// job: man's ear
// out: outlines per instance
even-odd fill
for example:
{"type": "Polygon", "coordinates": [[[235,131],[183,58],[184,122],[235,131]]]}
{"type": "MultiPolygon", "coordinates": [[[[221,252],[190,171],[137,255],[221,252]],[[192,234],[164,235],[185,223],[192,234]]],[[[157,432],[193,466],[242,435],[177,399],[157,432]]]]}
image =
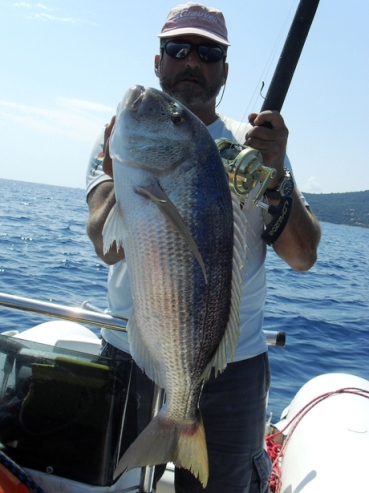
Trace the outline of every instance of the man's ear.
{"type": "Polygon", "coordinates": [[[154,68],[156,76],[159,77],[160,71],[160,55],[155,55],[154,64],[154,68]]]}

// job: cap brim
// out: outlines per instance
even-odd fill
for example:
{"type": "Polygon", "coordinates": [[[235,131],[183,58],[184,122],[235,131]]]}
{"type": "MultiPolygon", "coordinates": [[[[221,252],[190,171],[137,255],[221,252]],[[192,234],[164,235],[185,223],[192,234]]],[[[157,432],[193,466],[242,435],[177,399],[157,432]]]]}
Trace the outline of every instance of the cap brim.
{"type": "Polygon", "coordinates": [[[170,30],[163,32],[158,35],[159,38],[167,38],[176,37],[184,35],[197,35],[217,42],[225,46],[230,46],[231,44],[225,39],[207,31],[201,29],[195,28],[182,28],[170,30]]]}

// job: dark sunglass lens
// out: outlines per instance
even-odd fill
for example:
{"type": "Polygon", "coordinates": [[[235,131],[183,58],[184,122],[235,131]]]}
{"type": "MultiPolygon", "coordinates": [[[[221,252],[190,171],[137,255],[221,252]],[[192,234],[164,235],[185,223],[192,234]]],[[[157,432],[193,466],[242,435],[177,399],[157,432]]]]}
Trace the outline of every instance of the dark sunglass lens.
{"type": "Polygon", "coordinates": [[[212,63],[220,61],[225,55],[221,47],[217,46],[195,45],[190,44],[192,43],[170,41],[164,44],[164,48],[168,56],[175,58],[180,59],[186,58],[189,54],[195,47],[201,60],[208,63],[212,63]]]}
{"type": "Polygon", "coordinates": [[[198,51],[200,58],[206,62],[207,62],[211,63],[220,61],[223,57],[224,55],[223,50],[219,47],[211,47],[199,45],[198,47],[198,51]]]}
{"type": "Polygon", "coordinates": [[[190,53],[191,49],[191,45],[185,43],[181,43],[168,42],[165,46],[165,50],[168,55],[175,58],[180,58],[178,59],[184,58],[190,53]]]}

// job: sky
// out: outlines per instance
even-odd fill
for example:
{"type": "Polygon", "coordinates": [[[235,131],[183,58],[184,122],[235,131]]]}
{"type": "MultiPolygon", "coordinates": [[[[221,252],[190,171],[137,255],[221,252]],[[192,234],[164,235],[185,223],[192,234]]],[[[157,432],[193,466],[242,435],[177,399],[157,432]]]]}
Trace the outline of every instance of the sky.
{"type": "MultiPolygon", "coordinates": [[[[111,118],[127,89],[136,84],[159,88],[153,61],[159,45],[158,36],[169,10],[178,3],[171,0],[44,0],[40,2],[0,0],[1,31],[0,36],[0,178],[80,188],[85,188],[85,176],[90,152],[100,130],[111,118]]],[[[321,0],[281,113],[289,130],[288,153],[299,189],[312,193],[325,193],[369,190],[369,127],[368,123],[369,103],[369,2],[361,0],[321,0]]],[[[211,0],[208,4],[222,10],[226,19],[231,47],[228,52],[229,74],[226,90],[218,111],[237,120],[246,121],[249,113],[260,110],[291,23],[299,0],[211,0]]]]}

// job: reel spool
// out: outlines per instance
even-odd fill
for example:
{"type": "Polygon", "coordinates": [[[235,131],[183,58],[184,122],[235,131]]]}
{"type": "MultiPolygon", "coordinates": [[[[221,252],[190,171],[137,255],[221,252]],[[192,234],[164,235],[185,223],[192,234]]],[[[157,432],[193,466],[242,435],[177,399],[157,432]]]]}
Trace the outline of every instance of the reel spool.
{"type": "MultiPolygon", "coordinates": [[[[268,186],[276,174],[276,170],[265,166],[263,162],[261,153],[255,149],[231,141],[227,139],[216,139],[216,143],[223,161],[224,167],[227,174],[230,188],[236,193],[242,206],[244,204],[251,190],[261,183],[261,185],[253,201],[253,205],[263,206],[259,204],[268,186]]],[[[263,203],[264,207],[265,205],[268,209],[268,205],[263,203]]]]}

